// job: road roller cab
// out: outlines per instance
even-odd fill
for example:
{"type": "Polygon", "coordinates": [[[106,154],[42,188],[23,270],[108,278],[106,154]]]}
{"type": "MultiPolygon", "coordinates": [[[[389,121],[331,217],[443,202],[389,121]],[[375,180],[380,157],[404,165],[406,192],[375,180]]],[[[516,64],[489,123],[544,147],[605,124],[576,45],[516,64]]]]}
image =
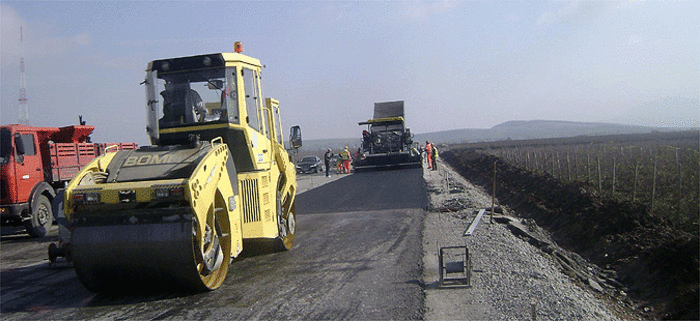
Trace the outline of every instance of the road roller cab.
{"type": "MultiPolygon", "coordinates": [[[[66,189],[64,210],[72,229],[73,264],[81,282],[92,291],[106,291],[123,284],[152,284],[210,290],[218,288],[226,277],[230,260],[240,254],[246,241],[266,241],[282,251],[292,248],[296,229],[295,221],[296,171],[284,143],[278,100],[270,98],[263,99],[260,80],[262,66],[259,60],[234,52],[155,60],[147,65],[145,82],[148,124],[146,129],[152,144],[135,150],[113,153],[96,159],[71,181],[66,189]]],[[[301,131],[297,125],[290,130],[289,149],[301,147],[301,131]]]]}

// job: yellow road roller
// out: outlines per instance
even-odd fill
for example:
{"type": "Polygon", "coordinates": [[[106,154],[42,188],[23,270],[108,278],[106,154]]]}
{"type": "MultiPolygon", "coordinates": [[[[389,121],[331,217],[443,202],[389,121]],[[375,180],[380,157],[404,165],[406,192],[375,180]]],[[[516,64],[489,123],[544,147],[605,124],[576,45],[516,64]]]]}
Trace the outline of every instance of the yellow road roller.
{"type": "Polygon", "coordinates": [[[266,244],[281,250],[289,250],[293,244],[296,228],[295,212],[296,172],[289,153],[302,145],[300,126],[292,126],[287,147],[283,139],[278,100],[262,97],[260,61],[236,51],[231,53],[220,53],[156,60],[148,63],[144,82],[148,123],[146,130],[153,145],[103,155],[95,159],[70,181],[65,190],[63,213],[71,233],[70,242],[72,261],[80,282],[91,291],[103,292],[131,286],[173,287],[198,291],[214,290],[222,285],[232,260],[242,252],[244,246],[266,244]]]}

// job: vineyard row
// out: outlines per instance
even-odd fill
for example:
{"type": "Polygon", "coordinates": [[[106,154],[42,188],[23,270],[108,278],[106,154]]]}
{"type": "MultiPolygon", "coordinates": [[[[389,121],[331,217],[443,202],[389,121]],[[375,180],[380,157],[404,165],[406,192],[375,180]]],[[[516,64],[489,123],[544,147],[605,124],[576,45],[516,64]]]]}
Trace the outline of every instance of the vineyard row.
{"type": "Polygon", "coordinates": [[[697,146],[607,146],[559,146],[553,145],[538,147],[518,147],[491,149],[485,151],[498,157],[507,163],[525,170],[541,174],[547,174],[562,181],[585,183],[603,196],[647,204],[650,213],[663,217],[676,226],[697,230],[698,218],[700,211],[700,153],[697,146]]]}

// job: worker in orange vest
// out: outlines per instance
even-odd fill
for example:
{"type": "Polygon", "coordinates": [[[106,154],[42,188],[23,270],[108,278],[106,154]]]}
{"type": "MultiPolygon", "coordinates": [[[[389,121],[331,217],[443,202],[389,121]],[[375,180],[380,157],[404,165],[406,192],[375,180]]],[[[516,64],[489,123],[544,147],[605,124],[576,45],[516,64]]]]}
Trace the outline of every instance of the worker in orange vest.
{"type": "Polygon", "coordinates": [[[427,158],[428,166],[427,168],[430,169],[432,168],[432,163],[433,159],[432,158],[432,154],[433,150],[432,145],[429,141],[426,140],[425,150],[427,158]]]}

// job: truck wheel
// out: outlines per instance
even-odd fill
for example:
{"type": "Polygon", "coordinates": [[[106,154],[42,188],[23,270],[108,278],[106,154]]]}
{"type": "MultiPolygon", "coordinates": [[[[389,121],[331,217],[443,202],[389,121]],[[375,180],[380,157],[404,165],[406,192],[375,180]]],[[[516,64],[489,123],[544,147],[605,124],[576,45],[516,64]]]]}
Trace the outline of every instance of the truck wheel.
{"type": "Polygon", "coordinates": [[[31,208],[31,220],[24,221],[25,229],[31,237],[41,237],[45,236],[48,230],[52,226],[53,220],[53,216],[50,202],[47,197],[43,195],[39,195],[36,200],[35,199],[31,208]]]}

